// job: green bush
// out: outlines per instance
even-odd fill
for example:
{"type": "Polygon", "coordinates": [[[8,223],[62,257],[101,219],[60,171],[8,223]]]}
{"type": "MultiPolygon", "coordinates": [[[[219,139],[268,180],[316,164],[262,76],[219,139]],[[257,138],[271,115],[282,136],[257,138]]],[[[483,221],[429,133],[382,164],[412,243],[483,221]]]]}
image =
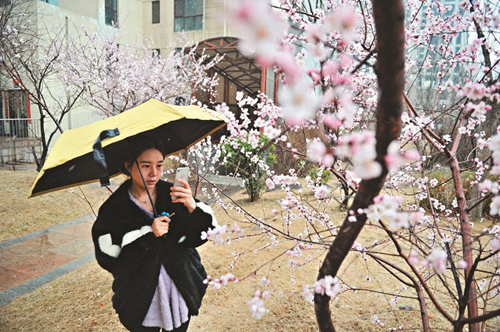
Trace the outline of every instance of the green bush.
{"type": "Polygon", "coordinates": [[[226,159],[225,165],[234,168],[235,172],[240,174],[244,181],[246,190],[250,197],[250,201],[253,202],[259,199],[263,190],[266,187],[265,180],[266,171],[260,166],[258,161],[263,160],[267,166],[271,166],[276,163],[275,146],[265,138],[261,136],[257,147],[253,148],[250,144],[240,138],[233,139],[222,145],[222,154],[226,159]]]}
{"type": "Polygon", "coordinates": [[[308,170],[308,174],[315,182],[318,178],[319,180],[317,184],[326,184],[329,180],[331,177],[331,172],[328,170],[323,168],[317,167],[319,166],[315,164],[310,168],[308,170]]]}

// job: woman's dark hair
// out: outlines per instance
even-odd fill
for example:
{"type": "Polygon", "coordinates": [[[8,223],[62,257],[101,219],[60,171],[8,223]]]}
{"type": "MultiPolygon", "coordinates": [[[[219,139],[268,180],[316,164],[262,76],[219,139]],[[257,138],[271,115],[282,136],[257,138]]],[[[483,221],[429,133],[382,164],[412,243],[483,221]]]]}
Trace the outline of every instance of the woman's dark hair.
{"type": "Polygon", "coordinates": [[[161,141],[152,138],[144,135],[140,135],[132,138],[127,139],[127,147],[123,157],[124,163],[122,171],[126,175],[130,176],[130,172],[128,171],[127,166],[130,167],[134,164],[136,159],[145,151],[151,149],[155,149],[161,152],[164,157],[165,155],[165,150],[163,145],[161,141]]]}

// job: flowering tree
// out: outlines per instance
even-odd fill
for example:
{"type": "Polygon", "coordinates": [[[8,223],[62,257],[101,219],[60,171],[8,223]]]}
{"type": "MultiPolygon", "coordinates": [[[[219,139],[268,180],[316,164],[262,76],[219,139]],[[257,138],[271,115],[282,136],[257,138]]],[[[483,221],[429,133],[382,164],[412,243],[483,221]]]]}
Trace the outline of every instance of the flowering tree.
{"type": "Polygon", "coordinates": [[[195,57],[195,47],[188,49],[184,48],[177,50],[172,44],[169,53],[160,55],[154,49],[151,40],[145,39],[142,45],[126,45],[120,44],[121,36],[117,34],[105,35],[89,32],[86,27],[82,27],[82,33],[74,36],[66,46],[62,60],[58,65],[59,78],[70,87],[78,90],[83,89],[82,99],[102,114],[109,116],[118,114],[153,98],[172,104],[189,104],[194,90],[205,90],[211,93],[213,87],[217,82],[217,76],[209,77],[206,72],[215,65],[220,59],[219,55],[211,59],[206,56],[195,57]]]}
{"type": "Polygon", "coordinates": [[[36,14],[31,11],[28,5],[18,1],[12,1],[11,5],[6,5],[0,8],[0,29],[2,33],[0,37],[0,80],[16,81],[18,85],[27,93],[32,104],[36,106],[40,120],[40,140],[42,144],[42,152],[40,156],[35,156],[38,170],[42,167],[55,133],[63,131],[62,121],[78,101],[84,89],[74,90],[72,95],[61,89],[53,87],[59,83],[56,77],[56,63],[60,60],[64,41],[64,29],[39,31],[37,26],[32,22],[36,14]],[[47,126],[46,119],[52,124],[54,126],[47,126]]]}
{"type": "Polygon", "coordinates": [[[153,98],[173,104],[190,103],[193,92],[197,90],[206,90],[210,92],[217,81],[217,77],[209,77],[206,72],[219,61],[219,57],[208,60],[207,56],[195,57],[194,49],[176,51],[173,45],[171,51],[162,56],[153,53],[153,48],[150,40],[145,39],[141,45],[129,45],[119,44],[121,36],[116,33],[90,33],[86,27],[78,27],[73,34],[69,35],[65,26],[45,27],[42,15],[35,20],[38,14],[30,11],[28,6],[19,1],[13,1],[11,5],[0,7],[1,12],[0,21],[2,34],[0,38],[1,59],[0,64],[2,79],[15,80],[28,95],[32,103],[37,106],[40,119],[40,140],[42,144],[42,154],[37,159],[38,170],[42,167],[50,146],[56,134],[64,130],[63,121],[72,109],[83,104],[92,106],[97,111],[107,116],[115,115],[153,98]],[[34,24],[38,19],[39,25],[34,24]]]}
{"type": "MultiPolygon", "coordinates": [[[[312,204],[302,192],[291,190],[291,185],[299,183],[298,170],[292,169],[286,174],[278,174],[270,167],[266,167],[268,188],[283,188],[287,197],[278,201],[276,211],[283,225],[300,222],[304,224],[301,233],[283,232],[270,222],[239,207],[243,222],[257,224],[273,243],[289,241],[290,248],[285,254],[293,257],[296,265],[304,251],[327,246],[328,251],[311,292],[306,288],[303,292],[309,300],[313,295],[318,325],[322,331],[334,330],[329,303],[338,293],[353,288],[335,277],[348,253],[353,251],[372,263],[378,264],[403,285],[414,290],[413,298],[420,308],[422,328],[430,332],[429,303],[458,331],[467,323],[472,331],[480,331],[479,323],[499,315],[500,311],[493,305],[499,301],[499,226],[477,229],[469,216],[472,208],[490,197],[489,214],[497,216],[500,206],[498,192],[499,135],[497,131],[499,93],[498,70],[498,40],[494,32],[498,27],[498,8],[490,2],[463,1],[455,7],[443,5],[438,1],[353,1],[335,2],[280,1],[273,7],[266,1],[231,1],[229,14],[243,35],[240,50],[264,66],[272,66],[279,73],[283,83],[279,108],[262,95],[260,100],[238,99],[243,114],[238,119],[226,111],[230,135],[245,141],[255,132],[297,157],[303,157],[329,171],[355,193],[341,225],[337,226],[323,207],[334,198],[333,190],[308,177],[305,184],[314,194],[318,204],[312,204]],[[435,102],[428,109],[405,88],[405,80],[430,80],[435,102]],[[372,244],[363,244],[356,241],[360,232],[367,224],[386,234],[372,244]],[[478,186],[478,197],[466,197],[462,172],[467,169],[475,171],[471,186],[478,186]],[[307,151],[299,150],[291,134],[299,130],[309,130],[307,151]],[[441,200],[436,194],[448,182],[453,184],[454,201],[441,200]],[[257,121],[251,123],[246,104],[257,104],[257,121]],[[448,170],[425,162],[439,154],[448,170]],[[470,138],[471,151],[458,154],[463,138],[470,138]],[[473,30],[463,44],[453,43],[461,34],[473,30]],[[434,76],[415,69],[438,66],[434,76]],[[441,182],[435,175],[438,169],[446,178],[441,182]]],[[[228,235],[241,236],[239,227],[231,229],[222,225],[202,235],[216,243],[226,243],[228,235]]],[[[248,303],[252,314],[259,319],[265,313],[264,302],[271,295],[260,289],[248,303]]],[[[217,279],[208,279],[207,283],[219,288],[236,278],[231,273],[217,279]]],[[[229,209],[238,203],[218,200],[220,206],[229,209]]],[[[401,291],[386,291],[393,293],[395,304],[401,291]]],[[[266,143],[255,143],[264,151],[266,143]]],[[[373,322],[383,324],[377,317],[373,322]]]]}

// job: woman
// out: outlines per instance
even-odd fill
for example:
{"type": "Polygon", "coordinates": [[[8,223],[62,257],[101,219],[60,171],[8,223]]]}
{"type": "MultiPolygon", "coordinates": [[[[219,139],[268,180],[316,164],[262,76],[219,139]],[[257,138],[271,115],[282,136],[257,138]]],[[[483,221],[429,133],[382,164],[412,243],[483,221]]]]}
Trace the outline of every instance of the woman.
{"type": "Polygon", "coordinates": [[[206,273],[195,248],[205,242],[201,238],[201,232],[216,225],[216,221],[209,206],[194,200],[188,182],[180,180],[184,187],[175,187],[170,183],[161,180],[163,169],[164,152],[160,144],[146,137],[139,137],[130,141],[124,165],[124,172],[131,177],[117,189],[101,207],[92,231],[96,257],[100,266],[112,273],[114,280],[112,288],[114,292],[113,305],[123,325],[131,331],[187,331],[190,315],[197,315],[206,287],[204,283],[206,273]],[[165,212],[172,216],[155,216],[140,171],[158,213],[165,212]],[[172,200],[173,195],[178,199],[172,200]]]}

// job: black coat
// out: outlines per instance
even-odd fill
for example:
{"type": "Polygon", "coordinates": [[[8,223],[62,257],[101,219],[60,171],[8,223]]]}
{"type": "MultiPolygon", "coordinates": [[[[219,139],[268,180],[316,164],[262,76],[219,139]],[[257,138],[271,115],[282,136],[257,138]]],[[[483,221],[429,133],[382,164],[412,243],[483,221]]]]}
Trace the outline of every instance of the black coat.
{"type": "Polygon", "coordinates": [[[130,180],[118,188],[100,208],[98,217],[92,229],[92,233],[97,263],[113,275],[113,305],[123,325],[131,331],[141,331],[143,321],[147,313],[157,286],[161,264],[163,265],[182,295],[189,309],[189,315],[197,315],[207,287],[203,282],[207,276],[199,255],[195,248],[205,242],[201,237],[201,233],[216,224],[210,208],[206,205],[198,202],[198,207],[190,214],[183,204],[173,204],[170,197],[171,184],[160,180],[156,186],[157,191],[156,212],[176,213],[171,219],[169,231],[165,236],[156,237],[151,230],[152,221],[129,197],[130,180]]]}

